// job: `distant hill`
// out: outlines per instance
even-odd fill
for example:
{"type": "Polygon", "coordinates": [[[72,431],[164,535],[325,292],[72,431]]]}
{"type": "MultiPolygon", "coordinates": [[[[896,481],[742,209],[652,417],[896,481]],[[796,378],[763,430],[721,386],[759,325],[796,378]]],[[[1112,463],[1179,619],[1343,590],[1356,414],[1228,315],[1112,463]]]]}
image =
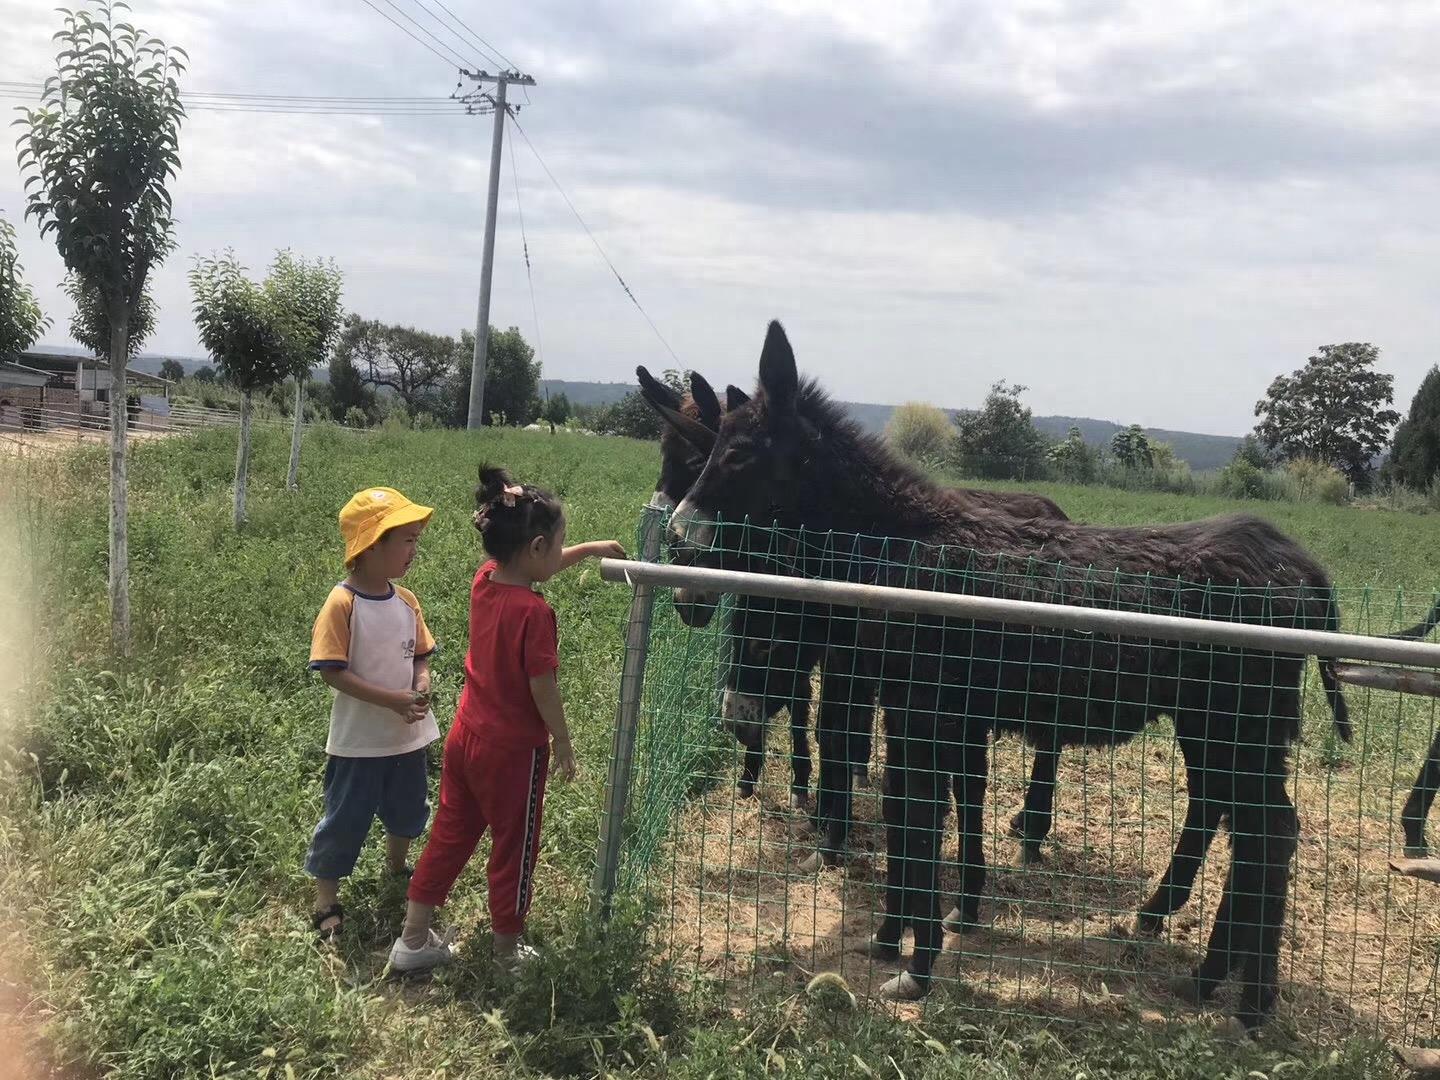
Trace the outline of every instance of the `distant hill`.
{"type": "Polygon", "coordinates": [[[637,386],[633,383],[604,383],[551,379],[542,380],[543,393],[547,395],[565,394],[572,405],[608,405],[619,401],[637,386]]]}
{"type": "MultiPolygon", "coordinates": [[[[1186,462],[1196,471],[1206,471],[1220,468],[1229,462],[1241,440],[1238,436],[1224,436],[1151,428],[1145,428],[1150,439],[1166,442],[1173,446],[1178,457],[1186,462]]],[[[1057,440],[1064,438],[1072,426],[1078,427],[1085,441],[1092,446],[1108,445],[1114,434],[1125,426],[1115,422],[1090,418],[1061,416],[1036,416],[1033,421],[1039,430],[1057,440]]],[[[628,383],[602,383],[559,380],[543,380],[550,394],[563,392],[573,404],[610,404],[622,398],[635,387],[628,383]]],[[[861,425],[874,432],[883,431],[893,411],[894,406],[868,403],[840,402],[861,425]]]]}

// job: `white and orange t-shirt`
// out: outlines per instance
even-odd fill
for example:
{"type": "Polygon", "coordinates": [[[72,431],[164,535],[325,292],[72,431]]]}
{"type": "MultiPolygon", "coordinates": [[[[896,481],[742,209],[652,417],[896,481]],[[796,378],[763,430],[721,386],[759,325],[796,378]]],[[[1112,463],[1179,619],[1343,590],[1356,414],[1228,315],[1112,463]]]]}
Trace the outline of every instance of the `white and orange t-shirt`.
{"type": "MultiPolygon", "coordinates": [[[[426,625],[417,598],[409,591],[393,584],[388,595],[365,595],[343,582],[332,588],[314,624],[309,667],[313,670],[348,669],[367,681],[387,689],[408,690],[413,686],[415,660],[432,654],[436,644],[426,625]]],[[[422,720],[410,725],[394,711],[336,692],[332,709],[326,753],[338,757],[378,757],[407,753],[427,745],[440,737],[433,711],[422,720]]]]}

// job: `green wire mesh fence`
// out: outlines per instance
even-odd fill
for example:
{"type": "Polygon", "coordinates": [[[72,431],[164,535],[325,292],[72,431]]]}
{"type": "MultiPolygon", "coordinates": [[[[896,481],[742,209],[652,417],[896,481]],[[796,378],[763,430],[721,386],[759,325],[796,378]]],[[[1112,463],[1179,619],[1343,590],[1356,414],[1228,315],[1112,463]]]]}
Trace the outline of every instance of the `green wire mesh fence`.
{"type": "MultiPolygon", "coordinates": [[[[706,627],[692,630],[677,618],[669,590],[641,588],[636,603],[645,616],[630,645],[644,663],[625,793],[609,809],[620,821],[607,888],[658,902],[658,947],[702,992],[738,1000],[762,982],[799,983],[822,971],[838,972],[858,994],[875,996],[904,963],[874,953],[869,940],[884,921],[887,860],[920,857],[935,864],[943,914],[969,885],[977,858],[960,847],[967,758],[942,741],[959,729],[940,726],[918,766],[915,747],[906,711],[928,709],[940,654],[995,658],[1012,690],[969,698],[989,746],[985,793],[968,818],[988,866],[977,919],[945,936],[926,1002],[1071,1019],[1140,1014],[1182,1015],[1202,1008],[1185,993],[1222,909],[1235,832],[1250,800],[1294,803],[1300,827],[1276,938],[1281,1021],[1310,1034],[1372,1034],[1419,1043],[1439,1037],[1440,888],[1392,875],[1387,860],[1402,854],[1401,809],[1434,738],[1440,706],[1434,697],[1345,686],[1354,738],[1344,742],[1312,658],[1297,691],[1274,658],[1200,645],[1179,656],[1172,642],[1134,641],[1154,670],[1126,685],[1102,636],[1008,624],[990,641],[975,623],[726,596],[706,627]],[[887,857],[885,794],[900,773],[916,780],[945,822],[937,851],[918,846],[905,828],[887,857]],[[1180,844],[1195,875],[1187,902],[1163,918],[1137,918],[1180,844]],[[1283,736],[1255,736],[1254,719],[1270,732],[1295,701],[1300,723],[1280,793],[1263,783],[1283,736]],[[1090,745],[1054,746],[1055,717],[1075,714],[1056,702],[1082,706],[1090,745]],[[1207,716],[1198,740],[1210,766],[1189,772],[1177,729],[1196,753],[1195,702],[1207,716]],[[1190,790],[1223,781],[1223,798],[1190,790]]],[[[1378,590],[1338,590],[1339,628],[1294,591],[1240,589],[1094,574],[1030,560],[1016,564],[906,544],[884,548],[868,579],[886,584],[1213,619],[1387,636],[1420,620],[1435,599],[1378,590]]],[[[745,549],[766,551],[771,571],[813,570],[847,551],[845,539],[766,530],[745,549]]],[[[647,509],[637,549],[657,557],[664,515],[647,509]]],[[[1204,1008],[1234,1011],[1246,989],[1232,978],[1204,1008]]],[[[895,1006],[917,1016],[924,1003],[895,1006]]]]}

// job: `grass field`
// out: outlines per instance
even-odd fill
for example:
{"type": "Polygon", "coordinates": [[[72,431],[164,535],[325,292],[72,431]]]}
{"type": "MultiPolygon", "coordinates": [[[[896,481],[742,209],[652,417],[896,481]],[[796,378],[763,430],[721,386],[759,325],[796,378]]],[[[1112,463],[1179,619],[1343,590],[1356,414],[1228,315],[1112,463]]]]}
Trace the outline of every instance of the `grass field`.
{"type": "MultiPolygon", "coordinates": [[[[1054,1029],[1020,1018],[977,1025],[973,1015],[936,1008],[920,1026],[787,991],[755,995],[739,1010],[675,995],[663,966],[646,961],[639,914],[626,914],[603,940],[584,915],[614,709],[627,595],[584,566],[546,588],[561,620],[562,684],[585,775],[550,795],[532,926],[547,958],[512,989],[489,968],[481,873],[463,877],[446,919],[460,928],[463,963],[426,986],[380,980],[403,900],[381,877],[378,849],[368,853],[344,897],[354,916],[338,955],[314,947],[308,925],[309,884],[299,865],[319,804],[328,691],[305,671],[310,623],[328,588],[343,574],[334,513],[358,487],[384,482],[438,508],[409,579],[441,644],[436,683],[443,718],[459,689],[469,583],[481,552],[469,521],[475,462],[485,456],[567,499],[572,540],[615,537],[628,545],[658,465],[655,446],[619,440],[517,433],[387,432],[357,440],[322,428],[308,436],[301,493],[282,490],[288,440],[261,435],[252,463],[251,522],[239,535],[229,525],[233,434],[219,431],[137,447],[132,466],[131,541],[136,655],[123,669],[106,658],[104,463],[99,450],[0,463],[5,608],[0,610],[5,740],[0,852],[6,1005],[17,1015],[0,1033],[39,1038],[34,1053],[79,1075],[549,1075],[1019,1077],[1385,1076],[1391,1071],[1384,1049],[1360,1043],[1320,1049],[1271,1040],[1237,1047],[1202,1026],[1121,1024],[1101,1030],[1054,1029]]],[[[1248,504],[1314,549],[1343,586],[1429,593],[1438,579],[1433,518],[1305,505],[1248,504]]],[[[1216,500],[1045,486],[1074,519],[1101,522],[1175,521],[1237,508],[1216,500]]]]}

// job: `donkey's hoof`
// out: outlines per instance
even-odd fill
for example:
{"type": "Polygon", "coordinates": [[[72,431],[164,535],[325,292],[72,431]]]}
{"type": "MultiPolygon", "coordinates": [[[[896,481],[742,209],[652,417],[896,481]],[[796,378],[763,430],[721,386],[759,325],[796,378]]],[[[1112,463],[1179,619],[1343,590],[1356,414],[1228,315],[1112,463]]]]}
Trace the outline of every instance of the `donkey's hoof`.
{"type": "Polygon", "coordinates": [[[894,962],[900,959],[901,951],[899,943],[892,944],[884,941],[872,935],[867,944],[867,952],[870,957],[881,961],[894,962]]]}
{"type": "Polygon", "coordinates": [[[1406,845],[1404,849],[1404,857],[1410,859],[1421,859],[1429,857],[1428,845],[1423,842],[1417,845],[1406,845]]]}
{"type": "Polygon", "coordinates": [[[870,777],[868,767],[864,766],[857,766],[852,769],[852,777],[855,785],[862,788],[868,788],[870,785],[870,777]]]}
{"type": "Polygon", "coordinates": [[[792,791],[790,795],[790,805],[792,809],[802,809],[808,807],[809,803],[809,795],[808,791],[792,791]]]}
{"type": "Polygon", "coordinates": [[[1025,838],[1024,826],[1025,816],[1024,810],[1018,812],[1010,819],[1008,829],[1010,836],[1014,838],[1021,839],[1025,838]]]}
{"type": "Polygon", "coordinates": [[[737,783],[736,789],[738,797],[746,799],[755,798],[755,788],[754,784],[743,781],[737,783]]]}
{"type": "Polygon", "coordinates": [[[807,856],[798,866],[803,873],[811,874],[816,873],[827,867],[832,867],[840,865],[842,861],[840,853],[823,849],[819,849],[807,856]]]}
{"type": "Polygon", "coordinates": [[[1023,841],[1020,848],[1020,862],[1022,866],[1041,866],[1046,862],[1045,857],[1038,842],[1023,841]]]}
{"type": "Polygon", "coordinates": [[[882,985],[879,990],[879,995],[882,999],[890,1001],[912,1002],[923,999],[929,992],[928,978],[923,981],[905,970],[882,985]]]}
{"type": "Polygon", "coordinates": [[[942,927],[946,932],[958,934],[967,934],[977,929],[980,925],[978,919],[966,917],[957,905],[951,909],[942,922],[942,927]]]}

